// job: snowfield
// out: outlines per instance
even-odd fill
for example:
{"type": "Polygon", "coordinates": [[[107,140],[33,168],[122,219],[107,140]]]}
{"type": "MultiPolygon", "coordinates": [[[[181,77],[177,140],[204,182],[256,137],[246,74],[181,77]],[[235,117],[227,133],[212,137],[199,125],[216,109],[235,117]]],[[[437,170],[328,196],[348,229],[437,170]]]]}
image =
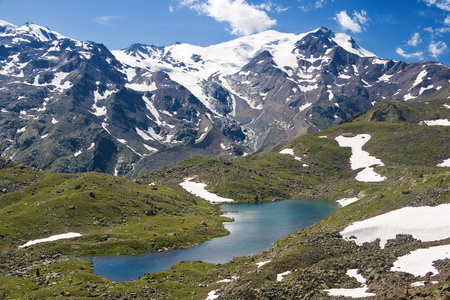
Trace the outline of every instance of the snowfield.
{"type": "Polygon", "coordinates": [[[180,183],[181,186],[190,193],[212,203],[221,203],[234,202],[234,200],[232,199],[224,198],[209,192],[204,188],[208,185],[201,183],[197,183],[190,181],[195,178],[186,178],[184,182],[180,183]]]}
{"type": "Polygon", "coordinates": [[[335,139],[341,147],[351,147],[352,151],[352,155],[350,158],[350,162],[352,170],[356,170],[361,168],[365,169],[358,173],[355,179],[362,182],[380,182],[386,180],[386,178],[380,175],[375,172],[373,166],[384,166],[381,160],[375,157],[370,155],[367,151],[362,150],[362,147],[370,140],[371,136],[368,134],[359,134],[354,137],[349,137],[339,136],[335,138],[335,139]]]}
{"type": "Polygon", "coordinates": [[[406,207],[381,215],[365,220],[353,223],[340,232],[343,238],[349,241],[355,241],[359,246],[366,242],[372,242],[380,238],[380,247],[384,248],[388,239],[395,239],[398,234],[409,234],[422,241],[435,241],[450,238],[450,204],[444,204],[434,207],[406,207]]]}
{"type": "Polygon", "coordinates": [[[35,244],[41,243],[54,241],[64,239],[68,239],[83,236],[79,233],[70,232],[64,234],[54,235],[47,238],[32,240],[21,246],[18,247],[21,248],[25,248],[31,246],[35,244]]]}

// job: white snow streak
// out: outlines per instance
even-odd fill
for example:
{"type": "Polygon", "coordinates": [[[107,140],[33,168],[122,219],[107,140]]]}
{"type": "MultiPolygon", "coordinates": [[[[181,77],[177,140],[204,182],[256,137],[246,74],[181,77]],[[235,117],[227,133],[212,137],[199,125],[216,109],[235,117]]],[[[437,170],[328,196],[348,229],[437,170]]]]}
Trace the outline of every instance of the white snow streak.
{"type": "Polygon", "coordinates": [[[49,242],[58,240],[63,239],[68,239],[83,236],[79,233],[70,232],[68,233],[51,236],[47,238],[38,239],[30,241],[21,246],[19,246],[19,248],[23,248],[28,247],[32,245],[45,242],[49,242]]]}

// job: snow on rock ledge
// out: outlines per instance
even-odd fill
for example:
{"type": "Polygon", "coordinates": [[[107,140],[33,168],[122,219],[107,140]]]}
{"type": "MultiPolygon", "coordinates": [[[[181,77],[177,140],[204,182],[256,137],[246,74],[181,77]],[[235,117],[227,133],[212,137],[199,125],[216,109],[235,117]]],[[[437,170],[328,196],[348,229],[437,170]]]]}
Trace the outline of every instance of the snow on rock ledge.
{"type": "Polygon", "coordinates": [[[365,220],[353,223],[340,232],[343,238],[349,241],[355,241],[359,246],[366,242],[372,242],[379,238],[380,240],[380,247],[384,248],[388,239],[395,239],[398,234],[409,234],[422,241],[435,241],[450,238],[450,204],[444,204],[434,207],[406,207],[381,215],[365,220]]]}

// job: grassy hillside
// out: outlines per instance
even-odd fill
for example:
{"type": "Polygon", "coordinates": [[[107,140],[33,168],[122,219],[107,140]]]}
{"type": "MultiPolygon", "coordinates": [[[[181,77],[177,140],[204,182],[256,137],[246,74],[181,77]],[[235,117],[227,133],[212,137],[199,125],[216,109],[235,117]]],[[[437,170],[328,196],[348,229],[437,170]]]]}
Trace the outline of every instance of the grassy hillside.
{"type": "MultiPolygon", "coordinates": [[[[301,136],[284,147],[294,150],[295,156],[300,157],[301,161],[296,160],[293,156],[276,153],[265,153],[229,160],[205,157],[197,157],[151,173],[138,179],[137,182],[163,184],[176,188],[184,178],[196,177],[195,181],[207,183],[207,189],[224,197],[232,198],[239,202],[265,201],[301,197],[324,198],[332,201],[337,197],[347,195],[341,188],[355,186],[355,188],[375,185],[357,182],[354,179],[359,170],[351,170],[349,160],[351,153],[350,148],[340,147],[334,139],[340,135],[350,136],[360,134],[371,134],[371,140],[364,146],[364,150],[381,159],[386,166],[382,168],[378,168],[378,172],[392,180],[401,177],[398,167],[435,167],[449,156],[445,149],[450,149],[450,127],[418,125],[420,120],[445,118],[450,116],[450,109],[444,108],[443,104],[449,101],[437,100],[427,103],[411,103],[396,101],[381,102],[368,112],[341,125],[317,133],[301,136]],[[380,116],[389,114],[391,106],[395,106],[399,114],[409,118],[388,117],[389,121],[372,120],[374,115],[380,116]]],[[[390,181],[377,185],[390,185],[390,181]]]]}
{"type": "MultiPolygon", "coordinates": [[[[155,187],[137,184],[126,179],[98,173],[72,174],[51,174],[42,172],[26,166],[1,159],[0,180],[0,275],[5,281],[5,273],[36,264],[42,264],[42,260],[58,261],[70,257],[97,254],[131,254],[192,246],[212,237],[228,234],[222,225],[223,218],[215,206],[199,200],[184,191],[178,191],[165,187],[155,187]],[[17,247],[28,241],[66,232],[82,233],[82,237],[34,245],[28,248],[21,249],[17,247]]],[[[87,262],[71,263],[65,262],[70,265],[87,265],[87,262]]]]}

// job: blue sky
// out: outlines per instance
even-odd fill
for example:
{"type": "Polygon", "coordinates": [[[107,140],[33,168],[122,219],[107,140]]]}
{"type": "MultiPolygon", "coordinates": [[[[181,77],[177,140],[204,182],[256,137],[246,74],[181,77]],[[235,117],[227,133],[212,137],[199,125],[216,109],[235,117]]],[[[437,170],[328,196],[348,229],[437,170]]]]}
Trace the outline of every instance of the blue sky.
{"type": "Polygon", "coordinates": [[[270,29],[285,32],[303,33],[324,26],[336,32],[347,32],[364,48],[383,58],[407,61],[436,60],[450,66],[450,0],[106,0],[79,0],[75,1],[63,0],[0,0],[0,19],[20,26],[27,22],[38,24],[49,28],[66,36],[82,41],[89,40],[105,44],[110,50],[123,49],[134,43],[139,43],[163,46],[178,42],[182,42],[200,45],[209,45],[227,41],[240,36],[270,29]]]}

